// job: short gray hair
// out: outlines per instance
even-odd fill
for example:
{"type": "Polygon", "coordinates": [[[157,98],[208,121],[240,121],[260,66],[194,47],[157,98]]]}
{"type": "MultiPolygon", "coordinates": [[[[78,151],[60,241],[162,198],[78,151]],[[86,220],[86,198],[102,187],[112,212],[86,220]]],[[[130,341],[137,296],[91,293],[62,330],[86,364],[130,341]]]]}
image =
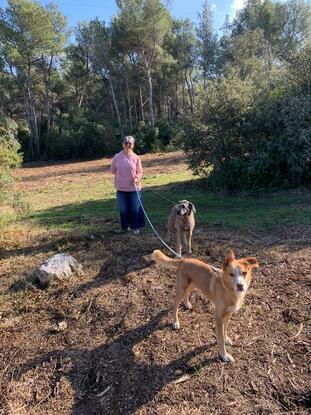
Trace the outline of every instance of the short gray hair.
{"type": "Polygon", "coordinates": [[[123,140],[123,143],[127,141],[129,141],[133,143],[134,145],[135,141],[134,137],[129,135],[130,136],[125,136],[123,140]]]}

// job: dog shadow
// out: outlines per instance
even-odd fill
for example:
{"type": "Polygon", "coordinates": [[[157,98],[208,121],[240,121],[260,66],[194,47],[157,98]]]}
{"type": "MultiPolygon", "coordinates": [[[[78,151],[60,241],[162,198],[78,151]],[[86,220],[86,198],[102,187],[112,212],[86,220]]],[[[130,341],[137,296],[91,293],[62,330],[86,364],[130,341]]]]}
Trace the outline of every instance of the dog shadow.
{"type": "Polygon", "coordinates": [[[146,268],[148,268],[154,264],[150,254],[152,251],[152,247],[151,243],[146,243],[145,246],[139,246],[139,255],[137,255],[138,245],[125,246],[127,247],[121,246],[121,250],[119,251],[114,248],[110,255],[103,260],[100,269],[97,274],[92,280],[84,282],[77,287],[74,292],[74,296],[78,297],[93,289],[105,286],[113,280],[121,280],[124,284],[128,284],[128,275],[132,273],[139,272],[146,268]]]}
{"type": "MultiPolygon", "coordinates": [[[[55,367],[60,367],[62,362],[69,359],[71,363],[70,368],[65,374],[74,389],[74,404],[72,408],[72,415],[105,413],[122,414],[133,414],[144,405],[150,402],[163,387],[179,378],[185,374],[189,374],[191,383],[191,374],[195,372],[195,368],[191,366],[190,360],[206,351],[207,346],[198,347],[166,364],[162,364],[158,362],[147,363],[138,359],[133,347],[156,332],[168,328],[161,320],[168,312],[164,310],[147,323],[127,332],[116,339],[95,349],[74,349],[63,351],[53,351],[36,358],[26,364],[20,369],[18,379],[30,370],[43,366],[48,362],[56,361],[55,367]]],[[[200,363],[200,367],[209,365],[218,361],[216,358],[209,358],[200,363]]],[[[64,372],[58,368],[58,377],[64,376],[64,372]]],[[[55,378],[51,385],[56,383],[60,380],[55,378]]]]}

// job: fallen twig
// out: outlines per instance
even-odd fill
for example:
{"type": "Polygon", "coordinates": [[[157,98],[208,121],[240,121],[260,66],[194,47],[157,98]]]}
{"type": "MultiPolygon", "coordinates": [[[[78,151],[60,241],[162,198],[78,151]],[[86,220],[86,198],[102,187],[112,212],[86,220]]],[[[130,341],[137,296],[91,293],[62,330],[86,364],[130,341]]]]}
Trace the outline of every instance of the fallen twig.
{"type": "Polygon", "coordinates": [[[287,353],[287,357],[289,361],[292,365],[294,365],[293,361],[290,356],[288,352],[287,353]]]}
{"type": "Polygon", "coordinates": [[[303,329],[303,323],[301,323],[298,331],[295,335],[289,338],[290,341],[298,337],[301,333],[303,329]]]}
{"type": "Polygon", "coordinates": [[[107,391],[108,393],[108,391],[112,386],[111,385],[109,386],[103,391],[96,395],[99,397],[103,396],[107,391]]]}
{"type": "Polygon", "coordinates": [[[178,384],[186,381],[191,377],[188,375],[184,375],[174,381],[173,382],[174,384],[178,384]]]}

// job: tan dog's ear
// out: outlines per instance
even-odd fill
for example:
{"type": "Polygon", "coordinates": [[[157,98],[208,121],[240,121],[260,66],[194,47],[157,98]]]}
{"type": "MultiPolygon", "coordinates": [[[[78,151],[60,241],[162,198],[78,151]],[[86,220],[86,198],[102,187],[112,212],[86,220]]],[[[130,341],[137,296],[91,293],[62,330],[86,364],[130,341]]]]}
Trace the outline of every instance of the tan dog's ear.
{"type": "Polygon", "coordinates": [[[259,268],[259,265],[255,257],[251,257],[249,258],[245,258],[244,261],[252,268],[259,268]]]}
{"type": "Polygon", "coordinates": [[[234,252],[231,250],[229,250],[225,259],[223,266],[224,270],[235,258],[234,252]]]}
{"type": "Polygon", "coordinates": [[[192,212],[195,213],[196,213],[196,209],[193,203],[189,202],[190,210],[194,211],[192,212]]]}

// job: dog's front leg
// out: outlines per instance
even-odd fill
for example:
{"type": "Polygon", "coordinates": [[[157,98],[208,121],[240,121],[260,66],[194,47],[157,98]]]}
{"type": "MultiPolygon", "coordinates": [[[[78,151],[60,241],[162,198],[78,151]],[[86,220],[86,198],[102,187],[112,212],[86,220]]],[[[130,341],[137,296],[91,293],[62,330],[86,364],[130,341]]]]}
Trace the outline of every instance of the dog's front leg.
{"type": "Polygon", "coordinates": [[[225,362],[229,363],[233,363],[234,361],[233,357],[226,351],[225,342],[225,320],[227,316],[223,314],[216,311],[215,316],[216,335],[217,341],[218,351],[221,359],[225,362]]]}
{"type": "Polygon", "coordinates": [[[227,326],[232,314],[233,313],[229,313],[225,315],[224,320],[224,334],[225,344],[227,345],[231,345],[233,344],[231,339],[227,335],[227,326]]]}
{"type": "Polygon", "coordinates": [[[176,251],[180,256],[181,254],[182,249],[181,244],[181,233],[180,229],[177,229],[177,233],[176,237],[177,241],[177,246],[176,251]]]}
{"type": "Polygon", "coordinates": [[[188,243],[188,253],[190,253],[191,255],[192,251],[192,231],[193,233],[192,229],[190,229],[187,231],[188,243]]]}
{"type": "Polygon", "coordinates": [[[186,252],[189,253],[188,235],[188,231],[184,231],[183,229],[182,233],[183,241],[186,252]]]}

